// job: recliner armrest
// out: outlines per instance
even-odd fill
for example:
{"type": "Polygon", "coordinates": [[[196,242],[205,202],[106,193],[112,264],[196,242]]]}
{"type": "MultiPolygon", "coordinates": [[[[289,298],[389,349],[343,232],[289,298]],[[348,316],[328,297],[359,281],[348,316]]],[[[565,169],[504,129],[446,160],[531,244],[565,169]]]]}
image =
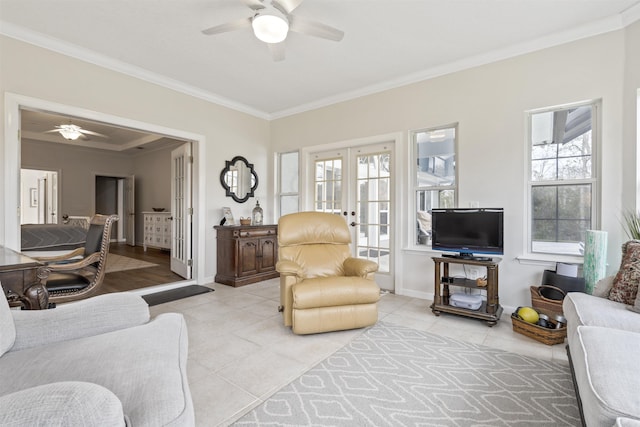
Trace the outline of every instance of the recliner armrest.
{"type": "Polygon", "coordinates": [[[109,390],[99,385],[85,382],[56,382],[26,389],[0,396],[0,425],[32,426],[39,425],[78,426],[126,426],[122,404],[115,394],[109,390]]]}
{"type": "Polygon", "coordinates": [[[11,351],[68,340],[91,336],[140,325],[148,322],[150,318],[149,309],[147,304],[142,297],[131,293],[123,292],[102,295],[66,304],[60,304],[56,308],[47,310],[12,310],[16,332],[16,339],[11,351]]]}
{"type": "Polygon", "coordinates": [[[366,259],[349,257],[343,262],[345,276],[356,276],[365,277],[369,274],[374,273],[378,270],[378,264],[372,261],[366,259]]]}
{"type": "Polygon", "coordinates": [[[282,275],[293,275],[297,276],[302,277],[304,271],[300,265],[292,261],[288,260],[282,260],[277,262],[276,266],[276,270],[282,275]]]}

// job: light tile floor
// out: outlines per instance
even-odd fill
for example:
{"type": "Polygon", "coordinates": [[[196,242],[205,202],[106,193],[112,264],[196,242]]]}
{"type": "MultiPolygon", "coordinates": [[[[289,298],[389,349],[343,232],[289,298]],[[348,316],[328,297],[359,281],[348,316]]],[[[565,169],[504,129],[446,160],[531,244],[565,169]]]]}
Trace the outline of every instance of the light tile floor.
{"type": "MultiPolygon", "coordinates": [[[[277,310],[279,303],[279,279],[275,279],[237,288],[216,284],[211,285],[213,292],[151,307],[152,316],[165,312],[181,312],[186,318],[189,334],[188,376],[196,413],[197,426],[227,426],[261,403],[272,394],[333,353],[358,335],[362,330],[344,331],[313,335],[297,336],[282,325],[281,315],[277,310]]],[[[564,344],[548,346],[513,331],[509,313],[504,313],[496,326],[490,328],[483,321],[447,314],[436,317],[429,308],[431,301],[385,293],[379,304],[379,319],[383,321],[534,357],[568,363],[564,344]]]]}

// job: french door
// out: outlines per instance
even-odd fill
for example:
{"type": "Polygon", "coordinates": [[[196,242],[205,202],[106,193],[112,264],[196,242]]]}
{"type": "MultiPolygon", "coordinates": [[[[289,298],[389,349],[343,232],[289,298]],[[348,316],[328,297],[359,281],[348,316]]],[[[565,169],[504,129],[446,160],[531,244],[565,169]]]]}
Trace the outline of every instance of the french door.
{"type": "Polygon", "coordinates": [[[193,212],[191,192],[192,176],[191,164],[192,166],[191,143],[186,143],[172,151],[171,158],[171,194],[172,230],[171,259],[170,263],[172,271],[186,279],[191,279],[192,269],[192,257],[191,234],[193,212]]]}
{"type": "Polygon", "coordinates": [[[309,159],[309,169],[314,175],[312,181],[313,206],[312,210],[332,213],[343,216],[351,231],[353,256],[369,259],[378,263],[379,269],[375,280],[381,288],[394,291],[393,258],[393,238],[394,230],[392,218],[393,213],[392,180],[392,142],[372,145],[351,147],[342,149],[312,153],[309,159]]]}

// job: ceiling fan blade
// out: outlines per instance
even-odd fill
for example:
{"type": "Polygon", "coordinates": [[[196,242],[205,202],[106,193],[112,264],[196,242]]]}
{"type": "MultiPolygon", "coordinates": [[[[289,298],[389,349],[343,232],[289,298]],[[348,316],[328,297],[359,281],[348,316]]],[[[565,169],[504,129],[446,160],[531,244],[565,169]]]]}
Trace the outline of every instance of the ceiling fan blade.
{"type": "Polygon", "coordinates": [[[226,32],[238,30],[243,28],[251,26],[251,18],[242,18],[244,19],[229,22],[224,24],[222,24],[202,30],[202,33],[206,35],[211,35],[218,34],[226,32]]]}
{"type": "Polygon", "coordinates": [[[344,36],[344,32],[342,31],[322,23],[291,15],[289,19],[290,30],[296,32],[326,39],[334,41],[341,41],[344,36]]]}
{"type": "Polygon", "coordinates": [[[243,3],[250,8],[255,11],[260,10],[265,8],[265,7],[261,0],[242,0],[243,3]]]}
{"type": "Polygon", "coordinates": [[[292,13],[294,9],[295,9],[301,4],[303,0],[272,0],[272,6],[282,13],[288,15],[292,13]]]}
{"type": "Polygon", "coordinates": [[[83,134],[87,134],[101,137],[106,138],[108,137],[106,135],[91,131],[83,129],[80,129],[79,132],[83,134]]]}
{"type": "Polygon", "coordinates": [[[284,42],[279,42],[281,43],[268,43],[268,46],[272,56],[273,60],[277,62],[285,59],[285,49],[284,42]]]}

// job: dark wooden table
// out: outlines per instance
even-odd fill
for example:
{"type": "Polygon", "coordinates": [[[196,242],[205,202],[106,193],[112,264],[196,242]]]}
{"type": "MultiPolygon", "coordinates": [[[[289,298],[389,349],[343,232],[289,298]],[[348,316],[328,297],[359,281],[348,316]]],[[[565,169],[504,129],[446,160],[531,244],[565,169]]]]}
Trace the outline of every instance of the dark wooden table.
{"type": "Polygon", "coordinates": [[[11,306],[24,306],[24,308],[35,309],[41,308],[44,303],[41,299],[46,297],[46,302],[48,302],[48,293],[45,286],[49,271],[41,262],[10,249],[0,246],[0,283],[11,306]]]}

